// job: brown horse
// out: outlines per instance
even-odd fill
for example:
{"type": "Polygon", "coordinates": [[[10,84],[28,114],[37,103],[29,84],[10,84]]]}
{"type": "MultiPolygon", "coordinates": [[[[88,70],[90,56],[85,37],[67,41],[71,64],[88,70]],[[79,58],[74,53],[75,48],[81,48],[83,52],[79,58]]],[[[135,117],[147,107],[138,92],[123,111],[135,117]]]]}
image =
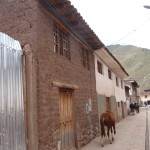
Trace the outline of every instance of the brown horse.
{"type": "Polygon", "coordinates": [[[106,111],[106,112],[101,114],[100,118],[101,130],[101,141],[102,147],[104,147],[103,140],[104,136],[106,136],[105,129],[105,125],[107,128],[107,135],[109,139],[111,145],[113,140],[114,142],[114,137],[113,132],[114,130],[114,134],[116,134],[115,125],[115,118],[114,113],[110,111],[106,111]],[[112,139],[109,134],[109,133],[110,129],[111,131],[112,139]]]}

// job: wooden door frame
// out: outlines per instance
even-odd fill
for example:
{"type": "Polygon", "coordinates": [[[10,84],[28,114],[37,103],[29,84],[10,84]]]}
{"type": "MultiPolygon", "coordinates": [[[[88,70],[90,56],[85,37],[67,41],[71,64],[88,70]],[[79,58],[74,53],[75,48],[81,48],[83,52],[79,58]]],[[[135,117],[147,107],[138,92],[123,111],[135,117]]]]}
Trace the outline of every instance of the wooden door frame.
{"type": "MultiPolygon", "coordinates": [[[[62,88],[59,88],[59,95],[61,91],[62,92],[70,92],[71,93],[72,107],[72,122],[73,128],[72,126],[73,132],[73,145],[70,146],[75,147],[75,130],[74,117],[74,109],[73,104],[74,106],[73,101],[73,97],[74,89],[64,88],[60,87],[62,88]]],[[[61,107],[60,105],[59,107],[59,111],[60,110],[62,109],[60,107],[61,107]]],[[[60,127],[60,131],[61,133],[61,129],[60,127]]],[[[61,140],[61,136],[60,134],[60,138],[61,140]]],[[[61,104],[60,103],[59,101],[59,105],[61,104]]],[[[60,98],[59,100],[60,101],[60,98]]]]}

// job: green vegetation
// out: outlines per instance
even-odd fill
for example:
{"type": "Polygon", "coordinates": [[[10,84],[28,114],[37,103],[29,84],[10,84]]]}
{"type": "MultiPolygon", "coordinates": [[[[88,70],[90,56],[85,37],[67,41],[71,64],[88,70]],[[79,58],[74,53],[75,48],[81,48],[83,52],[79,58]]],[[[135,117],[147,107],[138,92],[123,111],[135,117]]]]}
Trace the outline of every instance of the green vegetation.
{"type": "Polygon", "coordinates": [[[140,87],[141,92],[143,93],[145,89],[150,89],[150,50],[148,49],[138,47],[130,45],[111,45],[107,47],[110,52],[112,53],[125,69],[128,73],[129,74],[129,78],[127,79],[132,79],[136,80],[140,87]]]}

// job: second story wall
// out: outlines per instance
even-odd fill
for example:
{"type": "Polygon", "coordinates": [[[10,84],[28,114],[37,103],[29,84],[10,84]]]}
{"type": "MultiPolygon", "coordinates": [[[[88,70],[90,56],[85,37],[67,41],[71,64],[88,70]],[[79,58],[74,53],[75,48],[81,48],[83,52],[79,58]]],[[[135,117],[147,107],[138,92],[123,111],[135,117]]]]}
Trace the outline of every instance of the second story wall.
{"type": "Polygon", "coordinates": [[[116,86],[116,82],[114,78],[114,85],[115,85],[115,95],[116,95],[116,100],[118,103],[120,101],[126,102],[125,89],[124,89],[124,83],[123,83],[123,80],[119,78],[118,78],[118,86],[116,86]],[[122,83],[121,82],[122,82],[122,83]],[[122,84],[122,85],[121,85],[122,84]]]}
{"type": "Polygon", "coordinates": [[[0,4],[0,16],[1,20],[0,25],[0,32],[2,32],[8,35],[16,40],[18,40],[21,44],[23,46],[27,44],[31,44],[29,45],[34,53],[37,49],[37,43],[36,45],[37,37],[37,11],[38,7],[37,6],[38,4],[37,0],[28,1],[24,1],[16,0],[14,1],[8,0],[4,1],[1,1],[0,4]]]}
{"type": "Polygon", "coordinates": [[[116,101],[119,102],[119,101],[123,101],[127,100],[125,98],[125,93],[123,80],[113,73],[100,59],[96,54],[94,54],[95,60],[95,65],[96,81],[96,86],[97,94],[104,95],[107,97],[114,96],[116,97],[116,101]],[[98,68],[98,63],[99,61],[102,65],[102,73],[99,73],[98,68]],[[109,69],[111,73],[111,79],[109,79],[108,70],[109,69]],[[118,87],[116,84],[116,76],[118,81],[118,87]],[[121,84],[122,81],[122,86],[121,84]]]}
{"type": "Polygon", "coordinates": [[[102,95],[106,95],[106,97],[115,96],[115,92],[113,80],[112,80],[114,75],[112,73],[112,79],[109,79],[108,76],[108,67],[100,60],[96,54],[94,54],[95,58],[95,65],[96,81],[96,87],[97,93],[102,95]],[[98,70],[98,66],[97,61],[99,61],[102,65],[102,73],[99,73],[98,70]]]}
{"type": "Polygon", "coordinates": [[[150,101],[150,94],[146,94],[144,95],[140,95],[141,101],[144,101],[142,102],[146,101],[150,101]]]}

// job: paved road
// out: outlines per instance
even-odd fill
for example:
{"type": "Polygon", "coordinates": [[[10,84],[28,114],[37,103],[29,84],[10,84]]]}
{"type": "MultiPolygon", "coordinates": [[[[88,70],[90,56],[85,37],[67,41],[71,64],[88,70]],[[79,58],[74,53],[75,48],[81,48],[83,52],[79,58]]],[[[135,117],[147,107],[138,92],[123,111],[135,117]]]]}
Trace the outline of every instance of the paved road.
{"type": "MultiPolygon", "coordinates": [[[[81,150],[119,150],[145,150],[145,140],[146,122],[146,109],[144,108],[140,108],[140,113],[133,116],[130,116],[124,119],[118,123],[116,125],[116,132],[117,132],[114,143],[113,144],[109,144],[107,137],[104,141],[104,146],[106,147],[101,147],[100,142],[100,137],[98,137],[96,138],[87,145],[81,148],[81,150]]],[[[150,122],[150,108],[148,108],[148,115],[149,121],[147,122],[150,122]]]]}

